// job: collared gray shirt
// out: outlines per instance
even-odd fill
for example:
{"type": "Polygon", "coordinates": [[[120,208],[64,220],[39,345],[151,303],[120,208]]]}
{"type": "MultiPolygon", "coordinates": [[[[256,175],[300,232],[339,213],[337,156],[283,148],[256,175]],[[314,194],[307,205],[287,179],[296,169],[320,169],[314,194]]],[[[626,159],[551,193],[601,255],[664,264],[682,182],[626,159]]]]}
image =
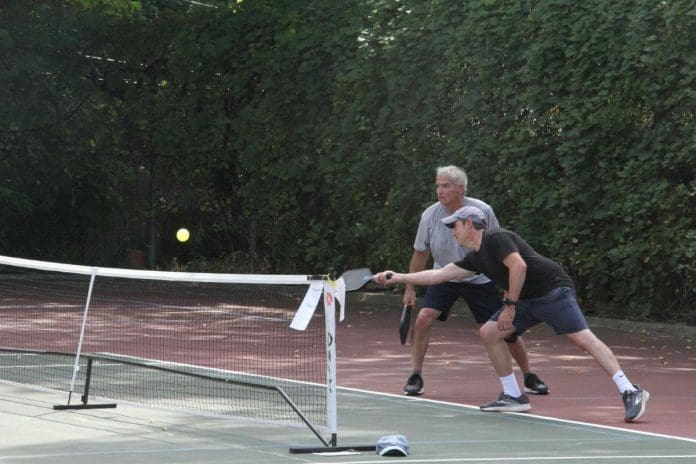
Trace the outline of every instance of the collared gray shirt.
{"type": "MultiPolygon", "coordinates": [[[[462,260],[470,250],[458,244],[452,234],[452,229],[447,228],[440,220],[452,214],[441,203],[436,202],[425,210],[422,214],[414,243],[414,249],[420,251],[429,251],[433,259],[433,268],[437,269],[454,262],[462,260]]],[[[484,202],[474,198],[466,197],[463,206],[475,206],[483,212],[487,220],[488,228],[499,228],[499,223],[492,208],[484,202]]],[[[478,284],[484,284],[490,282],[488,278],[480,273],[460,281],[478,284]]]]}

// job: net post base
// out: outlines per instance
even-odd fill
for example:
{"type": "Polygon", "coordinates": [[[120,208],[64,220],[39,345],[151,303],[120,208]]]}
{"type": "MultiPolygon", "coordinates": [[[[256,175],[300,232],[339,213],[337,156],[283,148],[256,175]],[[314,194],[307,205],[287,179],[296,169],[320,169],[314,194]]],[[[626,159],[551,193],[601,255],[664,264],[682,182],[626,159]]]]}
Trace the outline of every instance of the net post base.
{"type": "Polygon", "coordinates": [[[68,397],[67,405],[54,405],[53,410],[70,410],[89,409],[93,409],[116,408],[117,404],[115,403],[111,403],[89,404],[89,393],[92,375],[94,357],[88,356],[88,360],[86,376],[84,389],[84,393],[81,397],[82,404],[70,404],[70,400],[72,396],[72,387],[68,397]]]}
{"type": "Polygon", "coordinates": [[[62,405],[54,405],[53,408],[55,410],[61,410],[84,409],[91,409],[112,408],[116,408],[118,404],[114,403],[104,403],[102,404],[82,404],[68,405],[70,404],[62,405]]]}
{"type": "Polygon", "coordinates": [[[357,452],[368,451],[376,452],[376,445],[362,445],[358,446],[342,446],[324,447],[290,448],[289,450],[290,454],[325,453],[338,452],[349,451],[353,451],[357,452]]]}

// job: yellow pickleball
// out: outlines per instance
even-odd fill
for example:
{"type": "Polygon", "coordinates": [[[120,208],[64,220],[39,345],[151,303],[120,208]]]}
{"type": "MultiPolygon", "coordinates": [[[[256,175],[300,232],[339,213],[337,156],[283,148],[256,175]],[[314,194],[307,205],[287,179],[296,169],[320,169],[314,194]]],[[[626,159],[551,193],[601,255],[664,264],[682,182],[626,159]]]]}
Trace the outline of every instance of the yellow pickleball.
{"type": "Polygon", "coordinates": [[[180,228],[176,233],[176,237],[179,242],[185,242],[190,238],[190,234],[188,230],[185,228],[180,228]]]}

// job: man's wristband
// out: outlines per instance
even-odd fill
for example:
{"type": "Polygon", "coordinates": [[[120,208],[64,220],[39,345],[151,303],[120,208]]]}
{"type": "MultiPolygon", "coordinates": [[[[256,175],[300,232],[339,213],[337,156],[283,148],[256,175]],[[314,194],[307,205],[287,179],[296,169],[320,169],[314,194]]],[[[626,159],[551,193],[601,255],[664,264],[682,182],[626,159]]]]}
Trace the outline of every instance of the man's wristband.
{"type": "Polygon", "coordinates": [[[503,300],[504,305],[509,305],[516,306],[517,303],[518,302],[507,298],[503,300]]]}

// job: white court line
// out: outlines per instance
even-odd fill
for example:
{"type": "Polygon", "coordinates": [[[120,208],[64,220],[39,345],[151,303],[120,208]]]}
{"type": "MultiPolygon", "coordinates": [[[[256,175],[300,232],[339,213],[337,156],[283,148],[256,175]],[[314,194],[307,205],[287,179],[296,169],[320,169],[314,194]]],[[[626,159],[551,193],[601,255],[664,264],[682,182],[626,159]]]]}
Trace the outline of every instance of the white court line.
{"type": "MultiPolygon", "coordinates": [[[[413,456],[401,458],[370,457],[366,455],[364,460],[356,461],[344,461],[348,464],[384,464],[387,460],[391,463],[422,463],[426,464],[445,463],[505,463],[518,462],[522,463],[531,462],[609,462],[621,460],[629,462],[651,463],[657,461],[669,461],[675,463],[696,462],[696,454],[652,455],[647,454],[639,455],[628,455],[624,454],[610,455],[605,454],[596,456],[531,456],[521,457],[517,456],[480,458],[417,458],[413,456]]],[[[161,453],[182,452],[230,451],[248,449],[242,445],[223,446],[179,447],[153,449],[139,449],[58,453],[39,453],[0,457],[0,461],[44,458],[73,457],[87,456],[150,455],[154,456],[161,453]]],[[[609,429],[638,434],[651,435],[666,438],[680,438],[611,427],[555,419],[527,414],[515,414],[521,417],[532,417],[551,421],[562,422],[609,429]]],[[[479,409],[472,406],[420,398],[407,400],[440,405],[453,406],[464,409],[479,409]]],[[[350,391],[363,394],[396,398],[404,400],[403,396],[340,387],[339,390],[350,391]]],[[[328,460],[323,462],[311,461],[316,464],[337,464],[337,460],[328,460]]],[[[3,381],[3,383],[14,384],[14,382],[3,381]]],[[[685,440],[692,442],[696,440],[685,440]]],[[[260,447],[266,449],[269,447],[260,447]]]]}
{"type": "MultiPolygon", "coordinates": [[[[398,458],[400,459],[389,458],[389,463],[432,463],[461,462],[477,463],[478,462],[526,462],[559,461],[572,460],[581,461],[613,460],[622,459],[638,460],[673,459],[696,459],[696,455],[675,455],[671,456],[659,455],[641,455],[637,456],[629,455],[603,456],[563,456],[541,457],[507,457],[485,458],[454,458],[432,459],[413,459],[412,457],[398,458]]],[[[385,458],[379,458],[379,459],[363,461],[349,461],[349,464],[385,464],[385,458]]],[[[318,462],[312,464],[335,464],[337,461],[327,461],[325,462],[318,462]]]]}
{"type": "MultiPolygon", "coordinates": [[[[520,418],[529,417],[551,422],[558,422],[562,423],[622,432],[654,437],[672,439],[692,443],[696,443],[696,439],[692,439],[684,437],[656,433],[617,427],[591,423],[536,415],[528,413],[519,414],[520,418]]],[[[402,395],[393,394],[339,386],[337,389],[341,391],[394,398],[404,401],[413,401],[424,402],[452,407],[479,411],[479,407],[468,405],[424,398],[406,398],[402,395]]],[[[209,370],[228,373],[231,371],[226,371],[213,368],[209,370]]],[[[57,364],[50,367],[68,367],[72,365],[63,365],[57,364]]],[[[114,364],[108,362],[108,365],[119,366],[123,365],[117,362],[114,364]]],[[[35,365],[29,365],[23,367],[31,368],[38,367],[35,365]]],[[[0,369],[14,368],[16,366],[7,366],[0,369]]],[[[195,367],[187,364],[180,364],[182,366],[195,367]]],[[[236,372],[232,372],[234,374],[241,374],[236,372]]],[[[176,365],[180,363],[172,363],[176,365]]],[[[273,379],[271,376],[267,378],[273,379]]],[[[129,358],[125,355],[124,358],[129,358]]]]}
{"type": "MultiPolygon", "coordinates": [[[[466,458],[416,459],[412,457],[396,458],[392,457],[388,458],[388,463],[437,463],[460,462],[474,463],[481,462],[537,462],[546,461],[550,462],[570,460],[581,461],[610,461],[619,459],[644,460],[652,461],[657,459],[668,460],[695,459],[696,455],[617,455],[615,456],[560,456],[538,457],[506,457],[484,458],[466,458]]],[[[0,461],[7,460],[46,458],[70,457],[153,454],[179,452],[223,451],[244,450],[245,446],[240,445],[236,446],[214,447],[194,447],[151,449],[135,449],[120,451],[102,451],[86,452],[18,455],[4,457],[0,455],[0,461]]],[[[370,460],[356,461],[345,461],[346,464],[382,464],[386,462],[384,456],[370,460]]],[[[323,462],[312,462],[312,464],[336,464],[336,460],[323,462]]]]}
{"type": "MultiPolygon", "coordinates": [[[[559,422],[563,423],[623,432],[662,438],[673,439],[692,443],[696,443],[696,439],[692,439],[684,437],[654,433],[643,431],[578,421],[543,416],[527,413],[496,413],[499,414],[513,414],[521,418],[528,417],[553,422],[559,422]]],[[[427,402],[442,405],[451,406],[478,411],[480,411],[479,407],[475,406],[430,399],[424,398],[408,398],[401,395],[365,390],[338,386],[338,390],[349,391],[365,394],[390,397],[410,401],[427,402]]],[[[410,459],[409,462],[415,462],[410,459]]],[[[389,462],[397,462],[391,460],[389,462]]]]}
{"type": "Polygon", "coordinates": [[[32,364],[30,365],[22,365],[4,366],[0,366],[0,370],[6,369],[29,368],[37,368],[58,367],[68,367],[72,368],[74,366],[71,364],[42,364],[40,365],[32,364]]]}

